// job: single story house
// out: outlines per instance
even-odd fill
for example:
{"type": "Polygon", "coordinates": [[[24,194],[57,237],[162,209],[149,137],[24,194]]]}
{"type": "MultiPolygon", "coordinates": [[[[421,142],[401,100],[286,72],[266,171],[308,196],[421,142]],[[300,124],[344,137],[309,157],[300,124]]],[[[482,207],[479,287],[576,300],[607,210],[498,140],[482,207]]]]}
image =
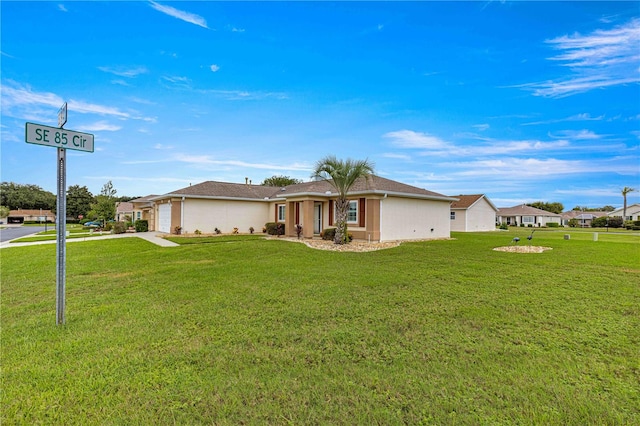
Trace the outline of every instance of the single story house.
{"type": "Polygon", "coordinates": [[[594,211],[586,212],[575,210],[564,212],[561,214],[562,220],[562,226],[569,226],[569,222],[575,219],[577,222],[577,226],[583,228],[590,227],[593,220],[599,217],[607,216],[608,213],[603,211],[594,211]]]}
{"type": "Polygon", "coordinates": [[[498,217],[498,223],[502,224],[506,224],[510,226],[519,226],[521,225],[535,227],[547,226],[548,223],[556,223],[560,226],[562,219],[561,215],[553,213],[523,204],[517,206],[506,208],[499,208],[497,213],[498,217]]]}
{"type": "MultiPolygon", "coordinates": [[[[267,222],[283,223],[285,235],[296,236],[295,225],[301,225],[303,238],[312,238],[319,235],[322,230],[334,226],[336,191],[330,183],[324,180],[309,182],[279,187],[209,181],[151,198],[154,203],[155,230],[167,233],[175,233],[177,228],[182,232],[193,233],[197,230],[204,233],[212,233],[216,227],[224,233],[231,233],[235,227],[242,233],[247,233],[251,227],[259,233],[267,222]]],[[[450,236],[450,203],[458,199],[373,175],[357,180],[347,195],[350,202],[348,214],[349,231],[355,239],[375,241],[408,240],[446,238],[450,236]]]]}
{"type": "Polygon", "coordinates": [[[154,194],[135,199],[129,201],[133,207],[133,214],[134,222],[138,220],[147,220],[149,228],[149,231],[155,231],[155,203],[151,200],[158,196],[154,194]]]}
{"type": "MultiPolygon", "coordinates": [[[[622,219],[626,221],[631,220],[635,221],[640,220],[640,203],[635,203],[627,206],[626,215],[627,216],[622,219]]],[[[608,213],[608,217],[623,217],[624,212],[624,208],[622,207],[620,208],[608,213]]]]}
{"type": "Polygon", "coordinates": [[[116,202],[116,216],[115,220],[119,222],[127,222],[127,215],[129,220],[134,221],[134,208],[132,202],[116,202]]]}
{"type": "Polygon", "coordinates": [[[454,197],[459,200],[451,202],[450,218],[452,231],[469,232],[474,232],[491,231],[496,229],[496,216],[498,209],[484,194],[478,194],[474,195],[458,195],[454,197]]]}
{"type": "Polygon", "coordinates": [[[7,223],[23,223],[26,221],[45,222],[56,223],[56,214],[50,210],[36,209],[18,209],[16,210],[10,210],[9,214],[7,218],[7,223]]]}

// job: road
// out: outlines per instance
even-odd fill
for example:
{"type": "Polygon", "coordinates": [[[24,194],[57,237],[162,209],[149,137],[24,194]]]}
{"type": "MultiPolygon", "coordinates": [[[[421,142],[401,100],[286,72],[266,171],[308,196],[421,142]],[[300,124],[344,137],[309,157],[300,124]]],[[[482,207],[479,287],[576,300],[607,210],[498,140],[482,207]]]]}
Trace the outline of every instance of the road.
{"type": "MultiPolygon", "coordinates": [[[[45,230],[45,226],[9,226],[4,229],[0,229],[0,242],[3,242],[11,240],[40,232],[45,230]]],[[[55,229],[55,225],[48,225],[47,228],[49,230],[55,229]]]]}

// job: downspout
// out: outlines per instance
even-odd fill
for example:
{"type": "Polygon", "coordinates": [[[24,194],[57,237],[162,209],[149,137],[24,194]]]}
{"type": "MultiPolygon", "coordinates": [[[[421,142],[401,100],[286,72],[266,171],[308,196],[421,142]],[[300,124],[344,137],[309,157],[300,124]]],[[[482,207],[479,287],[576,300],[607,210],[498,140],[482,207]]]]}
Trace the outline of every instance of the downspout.
{"type": "Polygon", "coordinates": [[[181,200],[181,211],[180,226],[183,231],[184,229],[184,205],[185,197],[183,196],[181,200]]]}

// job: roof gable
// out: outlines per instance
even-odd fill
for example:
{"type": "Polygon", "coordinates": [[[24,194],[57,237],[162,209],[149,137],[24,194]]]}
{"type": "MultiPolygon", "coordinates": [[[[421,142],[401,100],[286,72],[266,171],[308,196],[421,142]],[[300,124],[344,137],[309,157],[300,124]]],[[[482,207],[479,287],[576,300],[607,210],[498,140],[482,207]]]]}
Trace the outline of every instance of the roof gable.
{"type": "Polygon", "coordinates": [[[501,216],[538,216],[559,217],[560,215],[524,204],[508,208],[499,208],[497,213],[501,216]]]}

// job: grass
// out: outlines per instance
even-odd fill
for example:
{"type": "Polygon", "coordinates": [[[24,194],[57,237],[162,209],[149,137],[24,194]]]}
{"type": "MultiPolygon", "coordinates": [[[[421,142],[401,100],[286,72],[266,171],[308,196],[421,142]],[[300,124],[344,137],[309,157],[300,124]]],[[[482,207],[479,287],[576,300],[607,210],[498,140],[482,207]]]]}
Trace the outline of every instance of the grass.
{"type": "Polygon", "coordinates": [[[221,238],[165,249],[135,238],[86,242],[67,246],[67,325],[55,327],[55,246],[16,247],[2,250],[2,293],[0,316],[2,324],[2,424],[329,424],[640,424],[640,236],[616,236],[616,241],[592,241],[589,234],[564,241],[562,232],[535,232],[534,244],[554,248],[541,254],[518,254],[492,251],[495,246],[508,245],[516,232],[454,235],[455,240],[409,243],[393,249],[366,253],[342,253],[313,250],[299,244],[241,236],[225,243],[221,238]]]}

